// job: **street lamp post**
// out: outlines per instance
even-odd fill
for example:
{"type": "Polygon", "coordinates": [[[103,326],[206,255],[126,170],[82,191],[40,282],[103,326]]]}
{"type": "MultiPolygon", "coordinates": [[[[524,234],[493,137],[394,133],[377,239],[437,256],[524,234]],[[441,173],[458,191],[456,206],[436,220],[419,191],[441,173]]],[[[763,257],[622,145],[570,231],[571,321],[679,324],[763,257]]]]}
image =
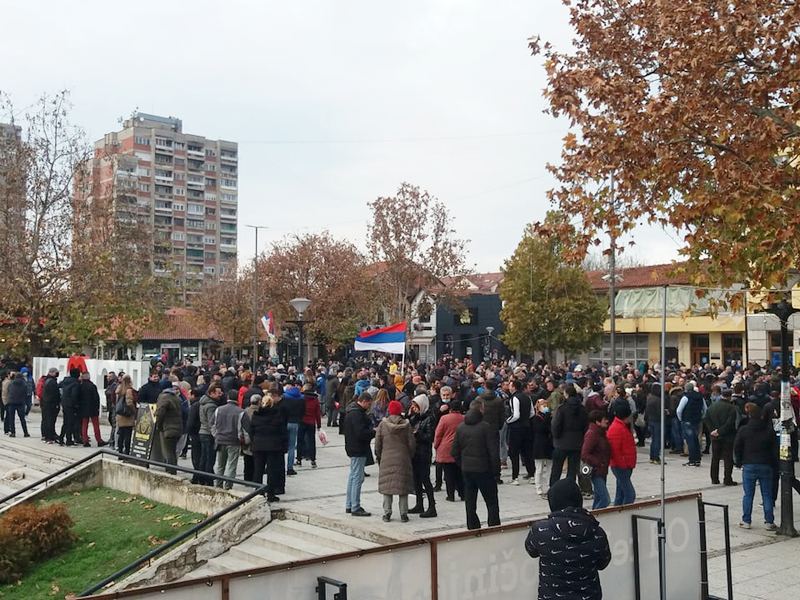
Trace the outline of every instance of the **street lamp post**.
{"type": "Polygon", "coordinates": [[[800,311],[792,306],[791,302],[784,298],[780,302],[772,304],[766,312],[776,315],[780,322],[781,358],[781,373],[780,418],[781,422],[780,445],[780,465],[781,521],[777,533],[795,538],[798,534],[794,526],[793,512],[792,483],[794,479],[794,465],[791,454],[790,434],[794,415],[790,400],[789,365],[789,338],[788,321],[791,315],[800,311]]]}
{"type": "Polygon", "coordinates": [[[258,354],[258,325],[259,321],[257,311],[258,286],[257,283],[258,247],[258,233],[260,229],[268,229],[264,226],[250,225],[245,226],[254,229],[255,235],[255,251],[253,261],[253,283],[252,281],[253,293],[252,304],[253,340],[252,373],[256,374],[258,354]]]}
{"type": "Polygon", "coordinates": [[[289,303],[297,313],[298,316],[296,320],[289,322],[297,323],[299,331],[298,350],[298,373],[303,373],[305,361],[304,358],[304,341],[303,332],[305,321],[304,314],[311,304],[311,300],[301,297],[292,299],[289,303]]]}
{"type": "Polygon", "coordinates": [[[492,358],[492,335],[495,328],[492,326],[487,326],[486,329],[488,336],[488,351],[489,359],[491,362],[492,358]]]}

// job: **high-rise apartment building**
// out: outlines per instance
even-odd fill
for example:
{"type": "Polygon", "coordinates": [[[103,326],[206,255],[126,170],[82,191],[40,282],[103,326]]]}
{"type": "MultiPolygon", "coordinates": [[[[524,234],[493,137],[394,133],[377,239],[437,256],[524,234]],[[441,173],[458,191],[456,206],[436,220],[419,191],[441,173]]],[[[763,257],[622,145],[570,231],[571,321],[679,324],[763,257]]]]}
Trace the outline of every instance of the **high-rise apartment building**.
{"type": "Polygon", "coordinates": [[[86,210],[90,212],[88,237],[102,240],[102,232],[118,223],[137,224],[149,247],[152,240],[152,252],[148,252],[148,259],[155,274],[173,277],[185,304],[190,305],[203,283],[235,272],[237,256],[238,146],[235,142],[208,139],[202,136],[183,133],[181,119],[138,113],[124,122],[122,130],[106,134],[103,139],[96,142],[87,185],[76,185],[76,212],[86,210]]]}

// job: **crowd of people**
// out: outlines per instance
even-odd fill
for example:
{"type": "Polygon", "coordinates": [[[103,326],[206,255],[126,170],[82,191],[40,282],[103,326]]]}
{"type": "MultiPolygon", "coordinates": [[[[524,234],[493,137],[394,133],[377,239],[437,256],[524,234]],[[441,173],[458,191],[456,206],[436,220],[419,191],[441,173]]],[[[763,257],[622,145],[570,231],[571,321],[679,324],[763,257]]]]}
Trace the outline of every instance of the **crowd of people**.
{"type": "MultiPolygon", "coordinates": [[[[467,527],[478,528],[477,499],[480,493],[487,508],[489,526],[500,524],[498,485],[529,483],[542,498],[563,477],[578,484],[594,510],[613,504],[608,484],[609,471],[615,479],[614,506],[635,502],[634,474],[639,447],[650,441],[649,462],[660,463],[662,425],[666,433],[664,444],[671,454],[684,456],[687,469],[701,467],[703,455],[710,453],[711,483],[734,486],[733,466],[742,467],[743,501],[741,527],[750,527],[756,484],[761,488],[766,528],[774,528],[774,507],[778,484],[776,423],[779,412],[779,370],[739,364],[724,367],[668,365],[665,375],[665,409],[662,413],[659,365],[602,365],[519,363],[513,359],[479,363],[445,357],[431,364],[407,364],[380,357],[343,364],[319,361],[300,372],[280,365],[261,365],[254,372],[245,364],[216,363],[167,365],[155,360],[148,381],[137,390],[126,373],[108,373],[104,393],[113,444],[119,453],[130,454],[132,435],[140,405],[154,404],[156,430],[151,457],[173,465],[190,451],[195,484],[230,487],[242,459],[245,480],[266,483],[268,499],[276,503],[303,462],[316,469],[316,442],[327,443],[323,416],[330,434],[338,428],[350,461],[344,510],[357,518],[372,515],[361,503],[361,488],[369,466],[377,462],[383,521],[391,521],[395,495],[400,519],[437,517],[437,493],[444,490],[446,502],[464,501],[467,527]]],[[[15,421],[20,419],[24,435],[28,435],[25,416],[35,395],[42,408],[41,439],[47,443],[91,445],[87,430],[91,423],[97,446],[106,445],[99,432],[100,392],[80,364],[71,364],[69,374],[61,380],[55,368],[34,385],[28,368],[0,368],[5,433],[15,435],[15,421]],[[60,431],[55,431],[59,411],[63,415],[60,431]]],[[[792,433],[793,455],[797,458],[797,435],[792,433]]],[[[800,407],[793,380],[793,407],[800,407]]]]}

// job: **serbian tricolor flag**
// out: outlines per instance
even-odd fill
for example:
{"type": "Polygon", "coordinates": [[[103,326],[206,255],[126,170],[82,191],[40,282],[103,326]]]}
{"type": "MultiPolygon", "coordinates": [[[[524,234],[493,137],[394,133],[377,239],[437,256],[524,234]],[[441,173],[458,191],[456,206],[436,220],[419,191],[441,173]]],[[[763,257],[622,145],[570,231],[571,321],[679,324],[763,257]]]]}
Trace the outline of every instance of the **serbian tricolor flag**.
{"type": "Polygon", "coordinates": [[[406,321],[382,328],[375,329],[360,332],[355,339],[354,348],[357,351],[376,351],[397,354],[405,354],[406,321]]]}
{"type": "Polygon", "coordinates": [[[273,315],[272,311],[268,311],[267,315],[261,317],[261,322],[268,336],[274,337],[275,331],[273,315]]]}

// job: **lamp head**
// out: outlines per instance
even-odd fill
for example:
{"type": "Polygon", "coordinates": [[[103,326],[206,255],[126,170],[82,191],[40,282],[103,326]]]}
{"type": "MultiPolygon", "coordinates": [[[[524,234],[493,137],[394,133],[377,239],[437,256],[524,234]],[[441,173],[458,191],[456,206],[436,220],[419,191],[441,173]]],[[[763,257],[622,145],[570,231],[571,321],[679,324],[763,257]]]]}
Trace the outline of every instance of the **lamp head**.
{"type": "Polygon", "coordinates": [[[311,300],[301,297],[292,299],[289,303],[294,309],[298,314],[299,317],[303,317],[302,316],[311,304],[311,300]]]}

